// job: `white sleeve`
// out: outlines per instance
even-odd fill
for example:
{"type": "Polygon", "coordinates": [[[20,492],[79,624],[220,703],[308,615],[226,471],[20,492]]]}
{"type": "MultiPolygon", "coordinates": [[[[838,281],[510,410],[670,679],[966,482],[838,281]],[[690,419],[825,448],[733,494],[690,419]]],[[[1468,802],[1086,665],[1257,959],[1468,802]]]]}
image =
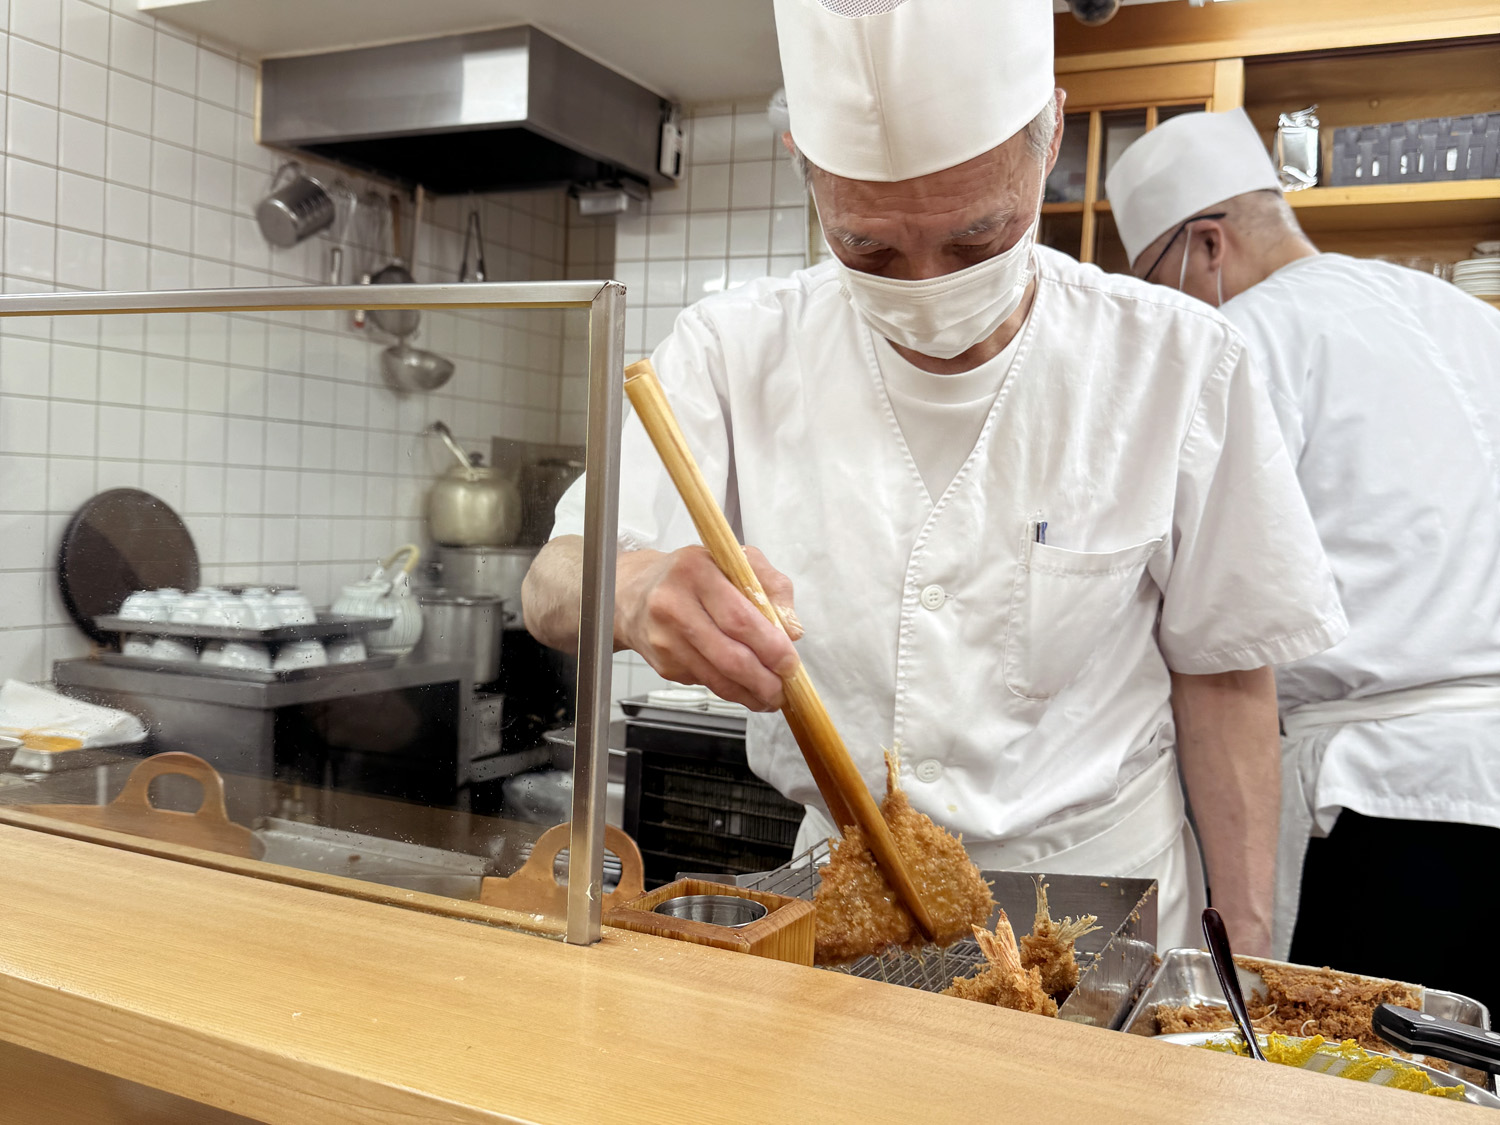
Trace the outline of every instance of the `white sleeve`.
{"type": "Polygon", "coordinates": [[[1181,673],[1208,674],[1290,662],[1329,648],[1348,632],[1330,568],[1261,383],[1237,338],[1204,388],[1180,452],[1171,552],[1158,554],[1154,576],[1164,593],[1157,640],[1170,668],[1181,673]]]}
{"type": "Polygon", "coordinates": [[[1240,330],[1253,363],[1263,379],[1292,464],[1297,465],[1307,442],[1303,403],[1309,376],[1309,363],[1293,342],[1301,333],[1291,321],[1292,311],[1277,303],[1256,300],[1253,293],[1230,301],[1222,309],[1223,314],[1240,330]]]}
{"type": "MultiPolygon", "coordinates": [[[[694,307],[680,313],[671,333],[652,355],[653,363],[687,442],[717,500],[733,514],[733,497],[726,497],[732,461],[728,412],[724,389],[724,359],[718,336],[709,320],[694,307]]],[[[674,550],[700,541],[690,517],[648,436],[627,405],[622,435],[619,499],[618,536],[621,549],[674,550]]],[[[558,503],[551,537],[584,534],[584,476],[579,476],[558,503]]]]}

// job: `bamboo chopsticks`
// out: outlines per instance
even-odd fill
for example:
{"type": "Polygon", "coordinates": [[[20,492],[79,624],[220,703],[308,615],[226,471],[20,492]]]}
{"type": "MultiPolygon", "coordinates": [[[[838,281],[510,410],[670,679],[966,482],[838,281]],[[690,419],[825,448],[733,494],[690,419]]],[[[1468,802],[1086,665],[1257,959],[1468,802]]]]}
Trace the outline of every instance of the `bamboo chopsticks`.
{"type": "MultiPolygon", "coordinates": [[[[806,670],[800,663],[796,671],[783,679],[785,703],[782,710],[824,800],[841,831],[852,824],[859,824],[885,877],[928,938],[935,934],[934,924],[875,801],[853,762],[806,670]]],[[[721,571],[769,621],[785,632],[785,624],[767,596],[690,451],[650,360],[646,358],[625,368],[625,390],[687,508],[703,542],[721,571]]]]}

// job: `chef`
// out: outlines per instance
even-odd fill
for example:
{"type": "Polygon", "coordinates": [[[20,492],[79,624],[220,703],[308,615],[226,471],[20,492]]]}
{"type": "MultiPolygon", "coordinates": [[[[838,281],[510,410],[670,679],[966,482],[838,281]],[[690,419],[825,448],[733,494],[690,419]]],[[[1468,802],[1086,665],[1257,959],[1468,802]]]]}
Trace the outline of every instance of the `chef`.
{"type": "MultiPolygon", "coordinates": [[[[1204,889],[1198,846],[1185,822],[1179,763],[1194,807],[1216,901],[1244,949],[1267,948],[1278,782],[1273,665],[1307,656],[1339,640],[1346,627],[1306,506],[1241,342],[1220,317],[1197,302],[1086,266],[1034,244],[1043,185],[1060,145],[1062,95],[1052,81],[1051,6],[1036,0],[777,0],[775,8],[791,130],[783,140],[803,163],[834,260],[785,278],[750,283],[686,309],[653,358],[690,444],[773,599],[797,611],[804,631],[795,650],[715,570],[641,426],[629,422],[622,456],[615,638],[671,680],[703,684],[762,713],[780,704],[780,676],[805,661],[868,784],[883,786],[882,747],[900,747],[903,784],[914,806],[961,837],[983,868],[1158,878],[1163,945],[1197,944],[1204,889]]],[[[538,556],[523,589],[527,627],[549,645],[576,646],[583,496],[578,485],[559,503],[554,538],[538,556]]],[[[748,734],[751,768],[808,809],[801,846],[834,832],[800,753],[779,715],[754,714],[748,734]]]]}
{"type": "Polygon", "coordinates": [[[1500,841],[1500,468],[1500,312],[1432,276],[1384,262],[1318,252],[1297,225],[1260,138],[1243,111],[1175,116],[1124,152],[1106,181],[1112,211],[1137,276],[1181,289],[1217,307],[1238,327],[1268,382],[1275,411],[1348,613],[1351,633],[1338,646],[1277,671],[1286,736],[1275,949],[1297,960],[1441,985],[1477,967],[1464,934],[1433,909],[1444,902],[1456,913],[1476,889],[1489,886],[1500,841]],[[1303,906],[1293,934],[1299,887],[1303,906]]]}

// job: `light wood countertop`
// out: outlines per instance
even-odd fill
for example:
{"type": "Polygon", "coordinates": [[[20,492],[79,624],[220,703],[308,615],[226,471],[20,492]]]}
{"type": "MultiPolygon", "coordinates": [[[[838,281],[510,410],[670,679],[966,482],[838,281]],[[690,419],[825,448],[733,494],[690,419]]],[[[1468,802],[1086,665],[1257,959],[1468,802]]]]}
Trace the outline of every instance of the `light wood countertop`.
{"type": "Polygon", "coordinates": [[[1096,1122],[1421,1122],[1459,1119],[1467,1107],[1035,1017],[727,952],[615,931],[591,949],[0,825],[0,1039],[258,1120],[281,1123],[496,1122],[1039,1121],[1096,1122]]]}

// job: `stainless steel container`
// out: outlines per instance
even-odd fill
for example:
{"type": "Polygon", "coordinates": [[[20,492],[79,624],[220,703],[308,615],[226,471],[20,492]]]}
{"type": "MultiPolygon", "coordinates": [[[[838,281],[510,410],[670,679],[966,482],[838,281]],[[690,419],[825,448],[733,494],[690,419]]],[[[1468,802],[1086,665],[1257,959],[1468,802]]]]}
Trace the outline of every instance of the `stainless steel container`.
{"type": "Polygon", "coordinates": [[[767,914],[767,908],[762,904],[749,899],[726,895],[699,894],[675,897],[655,906],[654,913],[730,928],[741,928],[761,919],[767,914]]]}
{"type": "Polygon", "coordinates": [[[462,595],[447,589],[433,589],[419,593],[424,622],[422,635],[413,654],[413,660],[426,661],[466,660],[472,662],[475,685],[489,683],[498,678],[500,666],[500,633],[502,626],[502,602],[498,597],[462,595]]]}
{"type": "Polygon", "coordinates": [[[519,621],[522,582],[539,549],[535,547],[442,547],[438,549],[442,587],[454,593],[472,597],[499,597],[507,603],[507,608],[519,621]]]}
{"type": "Polygon", "coordinates": [[[279,248],[289,248],[334,224],[337,212],[333,198],[320,182],[304,173],[296,162],[289,162],[278,170],[272,192],[257,205],[256,218],[263,235],[270,244],[279,248]]]}

